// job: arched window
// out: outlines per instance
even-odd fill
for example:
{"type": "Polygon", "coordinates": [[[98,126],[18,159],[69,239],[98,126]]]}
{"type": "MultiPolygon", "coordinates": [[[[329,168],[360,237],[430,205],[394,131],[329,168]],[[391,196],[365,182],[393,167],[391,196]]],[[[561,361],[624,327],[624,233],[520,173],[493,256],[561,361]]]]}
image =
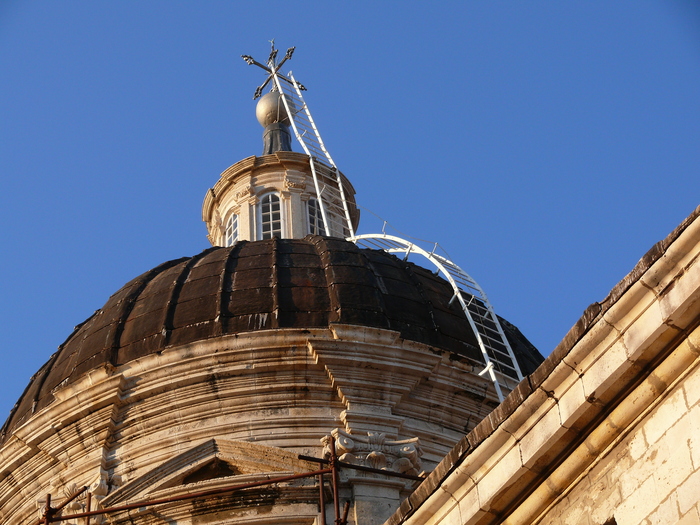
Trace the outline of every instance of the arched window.
{"type": "Polygon", "coordinates": [[[225,246],[232,246],[238,241],[239,235],[239,220],[237,214],[232,214],[229,218],[226,225],[225,234],[225,246]]]}
{"type": "Polygon", "coordinates": [[[326,236],[326,231],[319,203],[316,198],[310,198],[307,204],[309,233],[315,235],[319,235],[326,236]]]}
{"type": "Polygon", "coordinates": [[[279,195],[274,194],[267,194],[260,200],[260,239],[269,239],[273,237],[282,238],[282,215],[279,195]]]}

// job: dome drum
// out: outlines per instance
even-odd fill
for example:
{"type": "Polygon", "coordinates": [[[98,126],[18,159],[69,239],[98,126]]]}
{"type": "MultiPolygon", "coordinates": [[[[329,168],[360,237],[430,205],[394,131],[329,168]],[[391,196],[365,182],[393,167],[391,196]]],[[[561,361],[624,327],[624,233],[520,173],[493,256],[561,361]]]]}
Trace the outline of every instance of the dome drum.
{"type": "MultiPolygon", "coordinates": [[[[237,240],[260,240],[263,234],[260,229],[260,223],[263,219],[260,213],[261,199],[270,194],[278,196],[280,204],[281,222],[279,238],[301,238],[310,233],[318,233],[310,222],[309,200],[317,198],[309,157],[303,154],[285,151],[278,151],[273,154],[260,157],[249,157],[233,165],[222,173],[218,182],[205,196],[202,211],[202,217],[207,226],[210,242],[217,246],[227,246],[226,227],[232,215],[237,215],[238,227],[237,240]]],[[[329,225],[324,225],[324,235],[345,237],[337,215],[341,212],[336,206],[328,205],[329,225]]],[[[315,162],[315,171],[322,187],[329,188],[337,184],[335,172],[323,163],[315,162]]],[[[355,190],[345,176],[341,174],[344,193],[347,198],[354,227],[359,223],[359,213],[354,200],[355,190]]]]}

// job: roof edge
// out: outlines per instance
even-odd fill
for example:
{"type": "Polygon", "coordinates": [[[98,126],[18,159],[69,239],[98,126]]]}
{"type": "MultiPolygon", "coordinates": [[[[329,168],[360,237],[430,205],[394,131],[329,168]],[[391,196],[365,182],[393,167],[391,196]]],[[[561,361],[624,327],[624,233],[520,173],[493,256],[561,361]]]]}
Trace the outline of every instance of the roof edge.
{"type": "MultiPolygon", "coordinates": [[[[700,257],[700,205],[665,238],[652,246],[629,273],[614,287],[602,301],[591,304],[543,363],[520,383],[493,412],[458,442],[452,450],[409,498],[405,500],[385,525],[397,525],[408,521],[428,499],[435,495],[455,471],[460,469],[468,456],[471,464],[487,463],[497,446],[514,437],[513,432],[519,429],[525,421],[534,417],[543,418],[544,408],[557,404],[557,388],[581,379],[584,375],[580,370],[584,363],[593,364],[609,347],[609,331],[617,331],[616,324],[639,305],[643,295],[657,299],[673,286],[700,257]]],[[[664,339],[666,355],[678,344],[680,337],[696,327],[696,315],[692,320],[694,324],[681,328],[671,340],[664,339]]],[[[646,348],[647,353],[634,356],[621,356],[632,368],[634,364],[631,359],[635,358],[647,363],[662,356],[649,356],[653,348],[646,348]]],[[[617,384],[618,394],[629,387],[636,378],[629,375],[624,384],[617,384]]],[[[612,396],[605,406],[609,411],[617,399],[612,396]]],[[[639,318],[639,313],[635,312],[632,324],[639,318]]],[[[636,364],[637,375],[643,372],[636,364]]],[[[691,307],[700,308],[696,301],[691,307]]],[[[591,404],[600,400],[593,397],[591,404]]],[[[448,492],[444,492],[443,497],[449,497],[448,492]]]]}

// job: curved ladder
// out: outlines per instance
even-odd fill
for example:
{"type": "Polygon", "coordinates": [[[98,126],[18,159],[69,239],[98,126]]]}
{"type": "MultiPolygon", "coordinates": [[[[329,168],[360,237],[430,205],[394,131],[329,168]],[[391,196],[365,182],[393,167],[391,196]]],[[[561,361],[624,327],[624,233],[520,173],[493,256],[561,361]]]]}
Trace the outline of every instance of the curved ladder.
{"type": "Polygon", "coordinates": [[[401,238],[385,234],[363,234],[346,239],[364,248],[380,249],[393,254],[404,254],[404,261],[411,254],[421,255],[430,261],[451,285],[454,293],[450,303],[458,300],[477,339],[484,361],[485,367],[478,375],[488,374],[495,387],[500,402],[505,398],[495,372],[494,368],[505,375],[522,380],[523,376],[511,347],[493,309],[481,287],[465,272],[458,266],[446,258],[434,253],[437,243],[431,253],[419,246],[401,238]]]}

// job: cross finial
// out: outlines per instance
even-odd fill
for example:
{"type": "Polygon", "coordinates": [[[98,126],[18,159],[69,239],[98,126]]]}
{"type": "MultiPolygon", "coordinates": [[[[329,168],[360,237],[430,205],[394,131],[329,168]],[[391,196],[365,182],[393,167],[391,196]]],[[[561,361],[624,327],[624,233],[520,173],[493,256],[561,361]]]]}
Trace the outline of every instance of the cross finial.
{"type": "MultiPolygon", "coordinates": [[[[276,64],[276,59],[278,50],[275,48],[274,39],[270,41],[271,47],[270,54],[268,58],[267,65],[262,64],[248,55],[241,55],[248,65],[256,65],[266,71],[269,74],[263,84],[256,89],[253,99],[255,100],[261,96],[264,89],[267,86],[274,76],[290,84],[293,82],[280,72],[280,68],[287,60],[291,59],[295,49],[295,46],[288,49],[284,57],[279,64],[276,64]]],[[[305,91],[306,89],[303,85],[297,82],[296,85],[300,90],[305,91]]]]}

